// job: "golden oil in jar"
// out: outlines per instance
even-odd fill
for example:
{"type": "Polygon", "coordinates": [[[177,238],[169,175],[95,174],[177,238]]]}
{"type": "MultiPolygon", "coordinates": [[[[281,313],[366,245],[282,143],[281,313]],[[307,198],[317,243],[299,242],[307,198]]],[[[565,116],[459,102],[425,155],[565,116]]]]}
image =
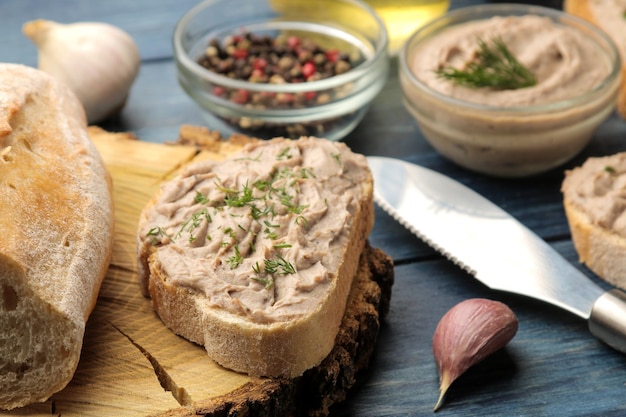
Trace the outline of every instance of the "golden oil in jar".
{"type": "Polygon", "coordinates": [[[450,4],[450,0],[366,0],[365,2],[372,7],[385,23],[389,37],[389,50],[390,54],[394,55],[398,53],[406,39],[416,30],[433,19],[446,13],[450,4]]]}

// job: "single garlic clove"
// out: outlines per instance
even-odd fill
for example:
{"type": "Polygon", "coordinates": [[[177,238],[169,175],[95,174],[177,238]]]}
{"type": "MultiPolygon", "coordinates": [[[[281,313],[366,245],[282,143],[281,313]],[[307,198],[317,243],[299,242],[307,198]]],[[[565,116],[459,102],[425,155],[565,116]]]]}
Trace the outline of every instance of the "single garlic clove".
{"type": "Polygon", "coordinates": [[[66,84],[72,90],[82,103],[89,123],[96,123],[102,121],[116,113],[124,106],[130,89],[138,73],[140,62],[140,55],[134,40],[124,31],[112,25],[98,22],[80,22],[68,24],[62,24],[47,20],[40,19],[24,23],[23,33],[34,42],[38,50],[38,68],[52,75],[66,84]]]}
{"type": "Polygon", "coordinates": [[[433,411],[438,410],[442,404],[446,393],[451,384],[468,369],[503,347],[514,337],[518,328],[518,321],[516,316],[510,308],[501,302],[479,298],[474,298],[463,301],[451,308],[440,320],[433,336],[433,352],[439,374],[440,384],[440,394],[433,411]]]}

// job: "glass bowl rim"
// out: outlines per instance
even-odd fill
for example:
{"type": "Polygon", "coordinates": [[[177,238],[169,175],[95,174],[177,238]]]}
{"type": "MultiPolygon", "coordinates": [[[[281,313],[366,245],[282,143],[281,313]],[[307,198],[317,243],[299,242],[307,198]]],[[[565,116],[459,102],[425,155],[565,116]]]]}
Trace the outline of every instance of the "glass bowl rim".
{"type": "MultiPolygon", "coordinates": [[[[376,39],[376,45],[372,44],[375,48],[373,54],[355,67],[344,73],[327,78],[310,82],[277,84],[265,83],[254,83],[242,80],[233,79],[208,70],[193,60],[183,46],[182,41],[186,27],[190,20],[207,7],[216,2],[225,0],[204,0],[187,11],[178,21],[174,29],[173,38],[174,56],[177,63],[183,67],[197,78],[224,87],[235,89],[242,89],[261,92],[278,92],[291,93],[327,90],[349,83],[362,77],[368,73],[371,68],[375,68],[376,63],[387,58],[388,34],[384,22],[368,4],[358,0],[341,0],[345,3],[351,4],[364,10],[374,19],[381,34],[376,39]]],[[[334,30],[339,30],[333,26],[323,25],[334,30]]]]}
{"type": "MultiPolygon", "coordinates": [[[[500,4],[488,4],[469,6],[453,10],[433,20],[412,34],[406,41],[399,55],[399,62],[400,72],[410,80],[410,85],[442,101],[455,106],[472,110],[484,111],[496,113],[542,113],[566,110],[586,102],[613,84],[620,77],[621,69],[621,58],[617,47],[612,39],[605,33],[594,25],[581,18],[559,10],[542,6],[511,3],[504,3],[500,4]],[[550,103],[525,106],[515,106],[507,107],[476,103],[452,97],[434,90],[419,79],[411,70],[407,61],[410,54],[409,48],[417,38],[439,26],[441,27],[425,38],[427,39],[451,27],[468,22],[491,17],[513,15],[520,16],[524,13],[546,17],[579,31],[573,24],[581,26],[602,40],[608,47],[608,51],[603,48],[610,56],[612,68],[610,73],[592,89],[576,96],[550,103]],[[446,20],[453,22],[441,25],[446,20]]],[[[402,86],[403,91],[407,87],[402,86]]]]}

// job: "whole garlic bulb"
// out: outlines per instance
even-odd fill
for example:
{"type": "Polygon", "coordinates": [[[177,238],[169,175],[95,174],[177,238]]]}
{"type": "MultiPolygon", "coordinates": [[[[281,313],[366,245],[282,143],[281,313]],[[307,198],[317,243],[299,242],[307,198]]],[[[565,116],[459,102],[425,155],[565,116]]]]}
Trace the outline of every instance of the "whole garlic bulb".
{"type": "Polygon", "coordinates": [[[23,32],[38,48],[38,67],[68,85],[82,103],[89,123],[97,123],[113,115],[124,106],[131,87],[138,73],[140,62],[140,55],[134,40],[124,31],[110,24],[97,22],[80,22],[68,24],[62,24],[47,20],[40,19],[24,23],[23,32]]]}

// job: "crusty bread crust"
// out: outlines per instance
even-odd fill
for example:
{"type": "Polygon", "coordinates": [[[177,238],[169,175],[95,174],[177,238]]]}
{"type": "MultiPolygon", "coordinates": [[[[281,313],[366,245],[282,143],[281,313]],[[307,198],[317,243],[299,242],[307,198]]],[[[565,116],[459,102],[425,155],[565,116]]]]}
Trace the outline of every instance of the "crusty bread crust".
{"type": "Polygon", "coordinates": [[[587,20],[592,19],[592,12],[590,8],[587,0],[564,0],[563,4],[563,8],[566,12],[583,18],[587,20]]]}
{"type": "MultiPolygon", "coordinates": [[[[582,18],[594,24],[602,29],[603,25],[603,22],[598,22],[589,4],[589,0],[564,0],[563,5],[564,11],[571,14],[582,18]]],[[[621,84],[617,100],[617,112],[624,118],[626,118],[626,57],[622,56],[621,84]]],[[[619,45],[619,43],[624,41],[623,37],[619,39],[613,36],[612,40],[620,47],[624,48],[624,45],[619,45]]],[[[621,14],[614,17],[620,20],[625,20],[621,14]]]]}
{"type": "MultiPolygon", "coordinates": [[[[141,242],[142,237],[138,237],[138,263],[144,294],[147,288],[155,309],[162,320],[171,330],[189,340],[204,346],[210,358],[225,367],[255,376],[290,377],[300,376],[303,372],[319,364],[332,349],[344,312],[351,286],[359,264],[359,259],[374,223],[373,182],[370,175],[369,180],[360,184],[362,197],[357,210],[352,217],[352,224],[347,241],[351,243],[343,249],[342,262],[330,287],[316,309],[303,317],[284,322],[257,323],[232,313],[210,307],[204,294],[168,283],[168,278],[161,268],[153,248],[141,242]]],[[[154,204],[159,196],[155,196],[147,205],[140,219],[139,231],[145,228],[145,214],[154,204]]]]}
{"type": "Polygon", "coordinates": [[[0,231],[0,359],[0,408],[9,409],[48,399],[54,393],[62,389],[71,379],[79,361],[86,320],[94,307],[100,286],[107,270],[113,243],[113,214],[110,179],[99,154],[87,135],[85,115],[80,103],[69,90],[44,73],[29,67],[11,64],[0,64],[0,231]]]}
{"type": "Polygon", "coordinates": [[[594,224],[586,213],[566,198],[563,205],[570,228],[573,242],[579,257],[580,262],[584,263],[588,268],[601,278],[615,286],[626,289],[626,239],[609,230],[594,224]]]}

